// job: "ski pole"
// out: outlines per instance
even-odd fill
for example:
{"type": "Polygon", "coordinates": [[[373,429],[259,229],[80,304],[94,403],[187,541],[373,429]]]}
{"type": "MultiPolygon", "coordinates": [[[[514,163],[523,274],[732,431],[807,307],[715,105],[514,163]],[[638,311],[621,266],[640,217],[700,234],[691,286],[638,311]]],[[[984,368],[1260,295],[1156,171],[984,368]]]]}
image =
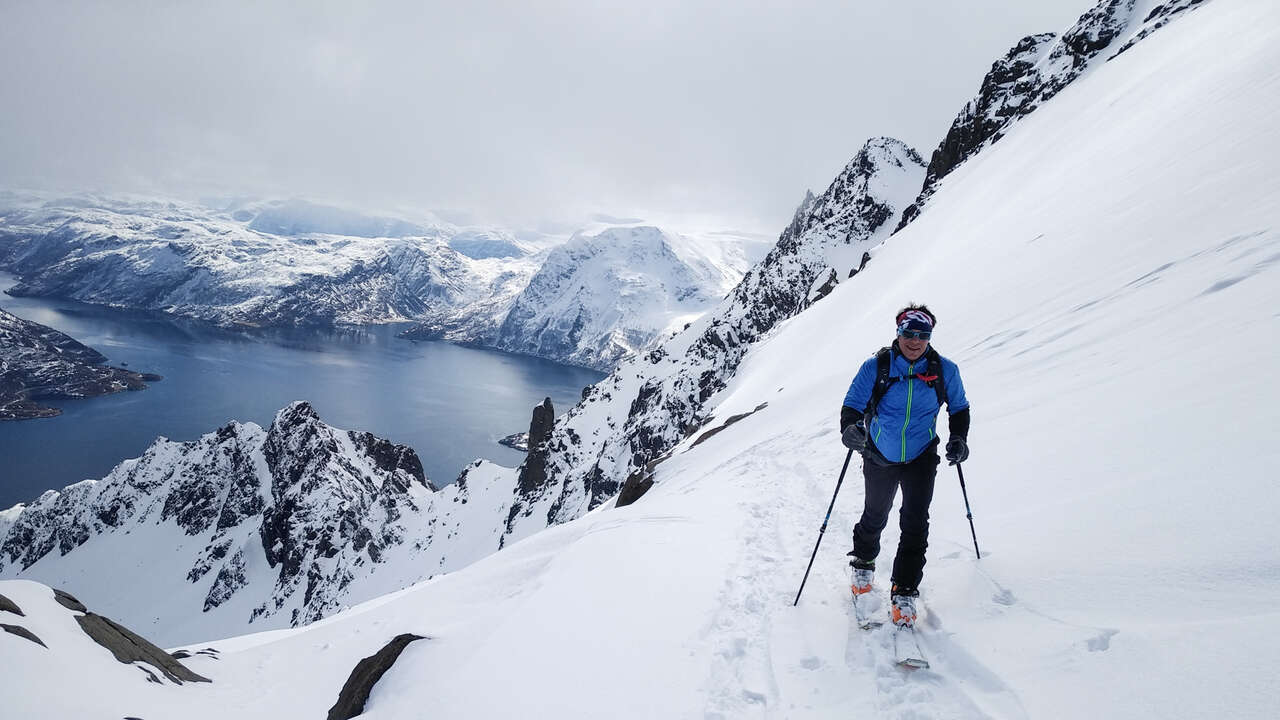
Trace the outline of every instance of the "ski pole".
{"type": "Polygon", "coordinates": [[[811,569],[823,536],[827,527],[833,507],[844,477],[853,454],[853,449],[850,448],[843,465],[833,496],[822,525],[819,532],[819,536],[795,599],[793,603],[793,607],[797,605],[811,569]]]}
{"type": "Polygon", "coordinates": [[[957,470],[966,508],[966,513],[970,524],[976,555],[979,560],[981,557],[976,538],[976,531],[974,530],[973,517],[970,508],[963,474],[960,463],[956,463],[957,470]]]}

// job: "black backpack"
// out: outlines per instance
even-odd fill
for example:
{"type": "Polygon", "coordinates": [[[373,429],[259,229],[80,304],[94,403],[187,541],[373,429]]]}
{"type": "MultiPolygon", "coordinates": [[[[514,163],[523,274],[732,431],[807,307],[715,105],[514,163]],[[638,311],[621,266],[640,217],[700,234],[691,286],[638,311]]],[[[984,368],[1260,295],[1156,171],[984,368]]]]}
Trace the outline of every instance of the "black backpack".
{"type": "MultiPolygon", "coordinates": [[[[885,347],[876,352],[877,374],[868,404],[864,412],[865,426],[869,430],[872,417],[880,401],[893,383],[905,378],[889,377],[892,347],[885,347]]],[[[947,403],[941,358],[931,344],[925,354],[926,368],[924,373],[917,373],[912,377],[935,389],[940,409],[947,403]]]]}

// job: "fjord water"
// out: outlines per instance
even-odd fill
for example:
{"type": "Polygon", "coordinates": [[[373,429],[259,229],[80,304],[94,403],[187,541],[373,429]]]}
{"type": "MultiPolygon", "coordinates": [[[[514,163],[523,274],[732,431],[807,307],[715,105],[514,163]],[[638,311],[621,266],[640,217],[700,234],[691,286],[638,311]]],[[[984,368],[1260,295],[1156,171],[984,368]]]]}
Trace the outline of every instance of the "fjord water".
{"type": "MultiPolygon", "coordinates": [[[[466,464],[480,456],[508,466],[518,465],[524,454],[496,444],[500,437],[528,429],[532,407],[549,395],[559,413],[578,401],[583,387],[599,380],[603,374],[538,359],[434,342],[411,343],[395,336],[404,326],[308,328],[238,333],[154,315],[104,308],[68,301],[0,296],[0,307],[18,316],[55,328],[108,356],[108,364],[164,376],[145,390],[80,400],[53,400],[63,414],[55,418],[0,422],[0,510],[87,478],[99,479],[121,460],[139,456],[157,436],[190,441],[233,420],[268,425],[278,410],[294,400],[309,400],[324,422],[341,428],[365,431],[415,448],[431,481],[438,486],[451,483],[466,464]]],[[[0,291],[14,285],[14,277],[0,274],[0,291]]]]}

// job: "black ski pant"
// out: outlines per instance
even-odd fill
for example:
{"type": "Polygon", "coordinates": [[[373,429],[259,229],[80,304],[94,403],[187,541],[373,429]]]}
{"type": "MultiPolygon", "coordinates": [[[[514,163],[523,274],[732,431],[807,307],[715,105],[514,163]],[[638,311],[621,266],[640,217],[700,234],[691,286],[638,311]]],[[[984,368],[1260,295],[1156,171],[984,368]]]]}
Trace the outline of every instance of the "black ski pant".
{"type": "Polygon", "coordinates": [[[929,528],[929,507],[931,503],[939,459],[935,444],[926,449],[920,456],[905,464],[878,464],[871,458],[864,458],[865,501],[862,515],[854,530],[852,555],[867,561],[875,560],[880,551],[880,536],[887,523],[897,489],[901,487],[903,496],[899,519],[901,534],[891,576],[893,584],[917,589],[922,578],[929,528]]]}

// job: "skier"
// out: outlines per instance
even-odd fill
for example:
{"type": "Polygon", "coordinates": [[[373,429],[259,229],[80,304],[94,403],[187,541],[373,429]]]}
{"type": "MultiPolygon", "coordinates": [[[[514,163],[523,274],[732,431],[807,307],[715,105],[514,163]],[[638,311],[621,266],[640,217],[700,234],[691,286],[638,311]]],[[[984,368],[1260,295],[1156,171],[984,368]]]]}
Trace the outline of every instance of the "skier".
{"type": "Polygon", "coordinates": [[[952,465],[968,458],[967,436],[970,423],[969,407],[957,365],[939,354],[929,345],[936,318],[926,306],[912,304],[896,313],[897,339],[861,365],[844,399],[840,420],[843,445],[862,454],[865,489],[864,511],[854,529],[851,556],[853,595],[857,596],[870,592],[883,531],[899,485],[903,495],[900,517],[901,535],[892,571],[891,618],[896,626],[911,627],[916,619],[915,601],[924,568],[928,531],[928,515],[938,465],[936,419],[944,401],[949,413],[949,435],[944,454],[952,465]]]}

